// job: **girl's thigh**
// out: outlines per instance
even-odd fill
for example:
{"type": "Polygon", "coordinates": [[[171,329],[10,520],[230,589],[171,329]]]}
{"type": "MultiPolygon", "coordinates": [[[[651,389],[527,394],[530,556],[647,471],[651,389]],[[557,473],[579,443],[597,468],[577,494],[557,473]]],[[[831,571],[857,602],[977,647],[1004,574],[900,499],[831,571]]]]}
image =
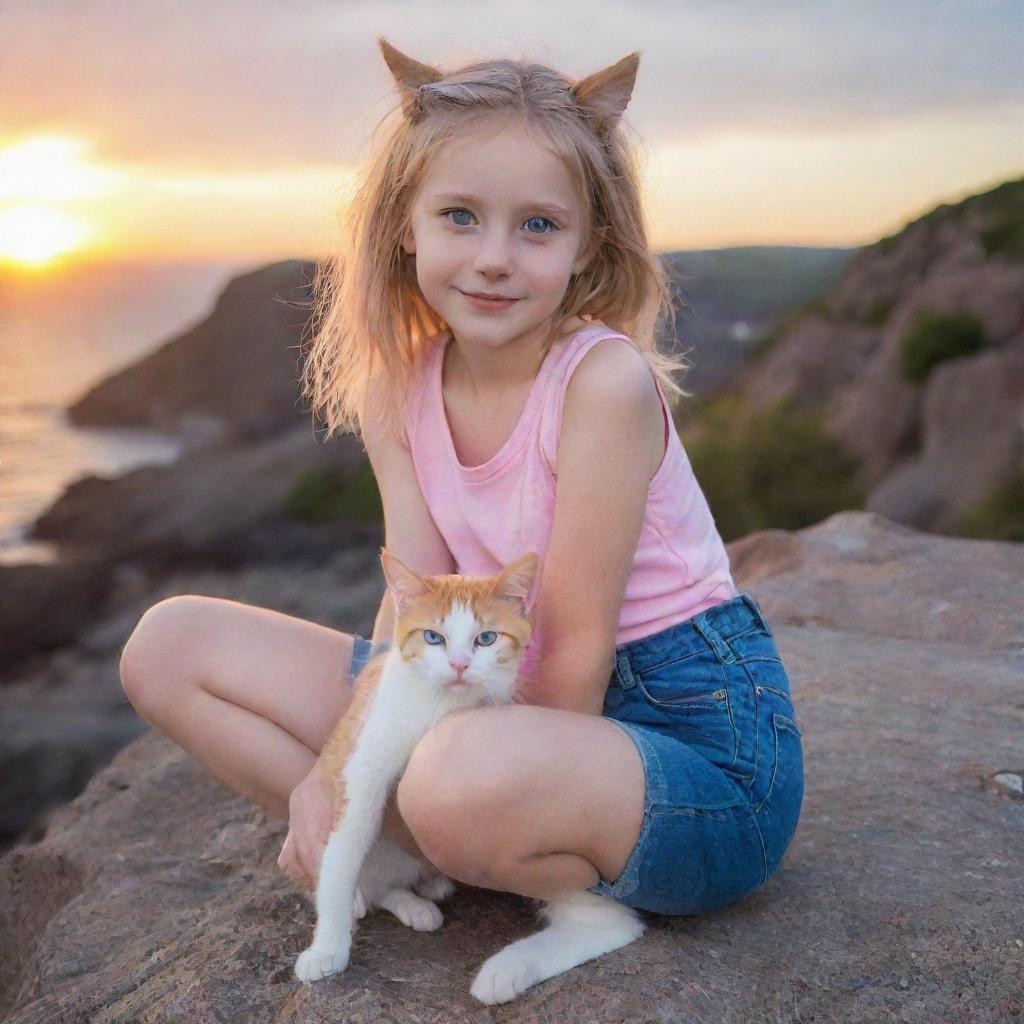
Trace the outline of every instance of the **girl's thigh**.
{"type": "Polygon", "coordinates": [[[188,681],[217,697],[272,721],[317,754],[350,700],[349,672],[353,653],[353,635],[263,607],[202,595],[180,595],[160,602],[146,611],[125,647],[122,657],[122,674],[131,697],[139,696],[142,704],[176,699],[168,678],[188,681]]]}

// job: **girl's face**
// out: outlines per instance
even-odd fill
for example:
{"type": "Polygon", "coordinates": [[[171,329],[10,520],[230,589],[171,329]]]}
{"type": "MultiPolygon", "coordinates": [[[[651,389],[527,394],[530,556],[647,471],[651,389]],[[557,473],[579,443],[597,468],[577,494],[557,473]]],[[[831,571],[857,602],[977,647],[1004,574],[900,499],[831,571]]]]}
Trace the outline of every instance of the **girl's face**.
{"type": "Polygon", "coordinates": [[[459,135],[436,153],[414,200],[402,248],[415,255],[417,280],[426,300],[461,342],[493,348],[516,342],[540,342],[546,334],[573,275],[583,269],[587,261],[580,251],[583,239],[583,214],[567,168],[538,133],[530,134],[518,118],[505,118],[459,135]],[[470,293],[490,293],[512,301],[489,303],[470,298],[470,293]]]}

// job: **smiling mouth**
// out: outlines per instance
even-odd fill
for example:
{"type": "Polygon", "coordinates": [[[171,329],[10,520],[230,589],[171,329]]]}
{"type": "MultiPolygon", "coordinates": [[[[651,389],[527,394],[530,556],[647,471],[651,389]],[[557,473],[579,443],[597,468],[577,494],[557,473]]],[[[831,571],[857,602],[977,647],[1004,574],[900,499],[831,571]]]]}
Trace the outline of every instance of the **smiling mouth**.
{"type": "Polygon", "coordinates": [[[489,303],[496,306],[508,304],[519,300],[517,297],[491,297],[465,292],[460,289],[460,293],[469,299],[479,303],[489,303]]]}

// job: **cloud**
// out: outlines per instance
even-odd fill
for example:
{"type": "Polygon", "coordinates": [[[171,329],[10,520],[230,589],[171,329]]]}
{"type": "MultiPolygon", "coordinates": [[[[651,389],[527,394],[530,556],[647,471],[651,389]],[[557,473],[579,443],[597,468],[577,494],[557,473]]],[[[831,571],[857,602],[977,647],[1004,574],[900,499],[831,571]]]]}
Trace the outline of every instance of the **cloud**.
{"type": "Polygon", "coordinates": [[[191,4],[133,0],[65,3],[7,0],[0,9],[4,54],[0,67],[0,138],[47,131],[94,139],[97,157],[112,162],[148,162],[199,174],[206,170],[267,171],[303,164],[343,164],[361,153],[379,116],[391,105],[391,84],[374,39],[381,33],[419,59],[448,67],[471,58],[509,53],[548,61],[576,78],[636,48],[643,51],[639,79],[627,117],[648,144],[685,145],[736,133],[813,135],[944,114],[955,117],[1004,106],[1019,128],[1024,89],[1019,71],[1024,25],[1018,2],[787,3],[572,0],[563,3],[363,2],[212,0],[191,4]]]}

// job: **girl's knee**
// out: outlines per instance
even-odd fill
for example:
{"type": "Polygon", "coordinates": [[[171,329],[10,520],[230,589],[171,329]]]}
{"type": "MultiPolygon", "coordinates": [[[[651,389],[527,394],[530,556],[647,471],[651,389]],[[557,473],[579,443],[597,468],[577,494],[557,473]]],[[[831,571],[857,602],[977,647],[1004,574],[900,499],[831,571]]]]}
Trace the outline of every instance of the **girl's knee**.
{"type": "Polygon", "coordinates": [[[493,822],[498,787],[484,783],[496,773],[483,763],[472,765],[453,740],[455,731],[450,724],[444,728],[435,727],[421,739],[398,783],[396,798],[398,810],[425,857],[441,871],[469,885],[482,885],[499,833],[493,822]]]}
{"type": "Polygon", "coordinates": [[[197,677],[189,667],[194,662],[189,645],[194,650],[197,638],[198,606],[202,600],[191,595],[178,595],[159,601],[144,612],[122,649],[119,664],[119,673],[122,686],[130,702],[144,716],[156,710],[197,677]]]}

